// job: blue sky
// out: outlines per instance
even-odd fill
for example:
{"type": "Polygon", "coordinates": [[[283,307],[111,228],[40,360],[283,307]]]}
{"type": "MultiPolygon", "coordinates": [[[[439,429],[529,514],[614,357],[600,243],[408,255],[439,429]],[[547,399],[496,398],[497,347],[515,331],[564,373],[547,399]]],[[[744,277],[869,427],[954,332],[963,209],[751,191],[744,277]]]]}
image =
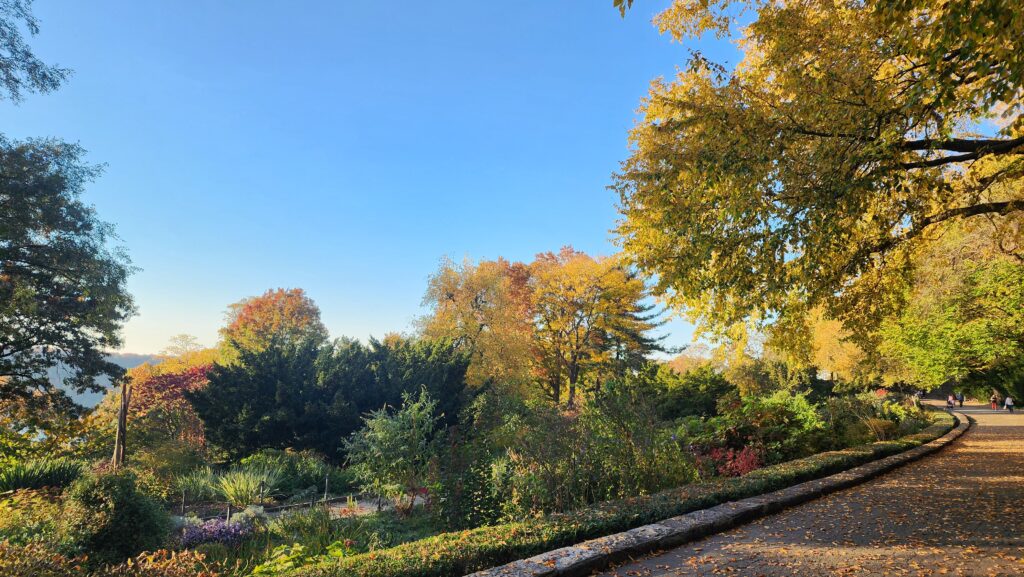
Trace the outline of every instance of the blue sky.
{"type": "MultiPolygon", "coordinates": [[[[534,254],[569,244],[597,255],[614,253],[615,195],[606,188],[618,163],[628,155],[626,136],[651,79],[670,75],[686,60],[687,48],[657,34],[649,18],[668,1],[644,1],[622,20],[610,0],[397,2],[116,1],[81,2],[37,0],[34,7],[43,29],[32,42],[41,58],[75,69],[73,78],[56,94],[30,95],[20,107],[0,102],[0,125],[9,137],[52,136],[83,144],[92,162],[107,164],[105,174],[88,188],[86,198],[116,229],[139,271],[129,282],[141,312],[125,326],[125,351],[158,352],[173,334],[190,333],[213,345],[227,304],[274,287],[302,287],[315,299],[333,336],[365,337],[406,330],[417,315],[427,279],[443,256],[530,260],[534,254]]],[[[703,52],[731,64],[736,58],[729,45],[703,42],[703,52]]],[[[690,325],[674,320],[670,345],[689,342],[690,325]]]]}

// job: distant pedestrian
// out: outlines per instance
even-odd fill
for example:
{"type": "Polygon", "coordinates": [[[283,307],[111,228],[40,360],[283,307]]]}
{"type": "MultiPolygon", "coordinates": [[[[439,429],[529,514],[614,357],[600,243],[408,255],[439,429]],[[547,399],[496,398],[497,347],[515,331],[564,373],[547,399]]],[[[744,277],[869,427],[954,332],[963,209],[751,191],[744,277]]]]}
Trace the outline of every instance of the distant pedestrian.
{"type": "Polygon", "coordinates": [[[1005,407],[1008,412],[1013,413],[1014,409],[1014,401],[1011,395],[1007,395],[1004,402],[1005,407]]]}
{"type": "Polygon", "coordinates": [[[997,393],[993,392],[993,393],[990,398],[990,402],[991,408],[993,411],[998,409],[999,397],[997,393]]]}
{"type": "Polygon", "coordinates": [[[955,397],[952,393],[947,396],[947,409],[953,410],[952,409],[956,407],[955,406],[955,397]]]}
{"type": "Polygon", "coordinates": [[[962,409],[965,398],[964,394],[961,392],[957,392],[956,395],[956,399],[958,403],[960,408],[962,409]]]}

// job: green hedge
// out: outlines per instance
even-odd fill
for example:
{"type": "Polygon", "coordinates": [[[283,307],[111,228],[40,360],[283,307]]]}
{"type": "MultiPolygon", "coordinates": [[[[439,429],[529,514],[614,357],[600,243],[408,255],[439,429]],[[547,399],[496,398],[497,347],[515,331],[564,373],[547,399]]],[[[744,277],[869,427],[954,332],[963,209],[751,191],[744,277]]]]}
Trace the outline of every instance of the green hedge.
{"type": "Polygon", "coordinates": [[[680,487],[651,495],[603,503],[572,512],[518,522],[447,533],[390,548],[299,568],[288,574],[293,577],[443,577],[466,574],[590,539],[616,533],[729,501],[745,498],[829,475],[924,444],[946,433],[954,424],[953,416],[943,412],[936,412],[932,414],[933,424],[919,433],[898,439],[824,453],[760,469],[742,477],[680,487]]]}

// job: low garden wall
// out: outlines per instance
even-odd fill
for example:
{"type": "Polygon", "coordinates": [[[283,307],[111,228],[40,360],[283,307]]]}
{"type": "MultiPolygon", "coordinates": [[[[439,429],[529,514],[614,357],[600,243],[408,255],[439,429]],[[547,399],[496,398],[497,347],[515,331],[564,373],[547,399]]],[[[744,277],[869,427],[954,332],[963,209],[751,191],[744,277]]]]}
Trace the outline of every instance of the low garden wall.
{"type": "Polygon", "coordinates": [[[550,515],[528,520],[448,533],[394,547],[298,568],[287,575],[294,577],[443,577],[478,572],[476,577],[581,575],[632,555],[679,544],[855,484],[942,448],[965,431],[969,421],[943,412],[932,413],[933,424],[921,432],[892,441],[885,441],[819,454],[760,469],[740,477],[684,486],[650,495],[602,503],[568,513],[550,515]]]}

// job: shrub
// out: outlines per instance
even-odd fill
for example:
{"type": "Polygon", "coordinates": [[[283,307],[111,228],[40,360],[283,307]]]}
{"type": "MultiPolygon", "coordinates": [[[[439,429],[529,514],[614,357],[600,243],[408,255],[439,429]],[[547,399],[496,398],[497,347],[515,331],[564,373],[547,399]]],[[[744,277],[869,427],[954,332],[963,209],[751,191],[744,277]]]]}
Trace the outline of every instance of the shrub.
{"type": "Polygon", "coordinates": [[[335,577],[355,575],[362,577],[436,577],[465,574],[589,539],[633,528],[724,502],[748,497],[845,470],[871,460],[896,453],[930,441],[948,431],[953,421],[949,415],[937,414],[935,424],[920,433],[897,440],[824,453],[760,469],[742,477],[680,487],[655,494],[599,504],[570,513],[549,515],[545,517],[463,531],[444,533],[384,550],[315,563],[286,573],[289,577],[335,577]]]}
{"type": "Polygon", "coordinates": [[[288,497],[307,492],[323,492],[325,480],[328,479],[329,490],[333,492],[342,492],[352,488],[353,480],[350,474],[341,468],[332,466],[321,456],[311,451],[289,451],[273,449],[264,449],[241,460],[240,464],[246,468],[256,467],[273,468],[281,471],[281,478],[278,487],[280,492],[288,497]]]}
{"type": "Polygon", "coordinates": [[[272,467],[237,467],[217,477],[217,489],[219,494],[231,504],[240,508],[260,502],[273,494],[276,490],[281,478],[280,470],[272,467]]]}
{"type": "Polygon", "coordinates": [[[761,397],[744,397],[738,411],[732,412],[728,416],[733,426],[745,440],[742,445],[752,444],[762,450],[768,462],[778,462],[803,456],[815,452],[819,435],[826,428],[818,413],[815,405],[809,402],[804,394],[781,390],[770,395],[761,397]]]}
{"type": "Polygon", "coordinates": [[[42,491],[30,490],[19,490],[0,499],[0,541],[8,541],[14,544],[25,544],[31,542],[47,542],[52,540],[59,516],[59,506],[56,496],[42,491]]]}
{"type": "Polygon", "coordinates": [[[215,497],[218,493],[216,476],[209,466],[198,468],[175,478],[174,485],[178,492],[183,494],[186,499],[194,501],[199,501],[215,497]]]}
{"type": "Polygon", "coordinates": [[[671,431],[659,423],[655,409],[647,398],[631,389],[613,384],[605,387],[595,401],[586,406],[576,415],[562,413],[549,406],[536,405],[508,420],[500,432],[506,446],[504,453],[490,462],[491,494],[499,504],[504,519],[519,518],[542,512],[563,511],[610,499],[646,494],[695,480],[696,472],[691,456],[672,438],[671,431]]]}
{"type": "Polygon", "coordinates": [[[7,577],[68,577],[74,575],[97,577],[218,577],[218,573],[206,564],[202,555],[190,551],[174,552],[163,550],[140,555],[123,563],[104,567],[90,571],[84,564],[84,560],[80,558],[69,558],[53,552],[38,544],[20,546],[0,541],[0,575],[7,577]]]}
{"type": "Polygon", "coordinates": [[[205,562],[205,558],[202,554],[190,551],[175,551],[159,550],[152,553],[145,553],[118,565],[108,566],[92,573],[90,577],[218,577],[219,573],[205,562]]]}
{"type": "Polygon", "coordinates": [[[899,428],[895,422],[883,418],[871,417],[864,420],[865,426],[876,441],[884,441],[893,439],[898,436],[899,428]]]}
{"type": "Polygon", "coordinates": [[[689,416],[700,416],[709,417],[717,415],[717,404],[719,399],[737,391],[736,386],[731,383],[709,363],[705,363],[680,374],[676,374],[666,367],[659,374],[665,384],[665,390],[660,396],[658,404],[658,415],[664,419],[676,419],[689,416]]]}
{"type": "Polygon", "coordinates": [[[575,427],[575,434],[582,440],[584,453],[582,476],[590,481],[585,486],[591,502],[647,494],[696,480],[696,471],[691,457],[672,439],[670,431],[658,422],[656,409],[648,398],[613,384],[607,387],[598,398],[581,412],[575,427]]]}
{"type": "Polygon", "coordinates": [[[919,429],[926,425],[927,419],[922,411],[912,404],[878,396],[873,393],[864,393],[860,395],[828,398],[822,404],[820,410],[827,428],[833,432],[828,440],[830,448],[838,448],[871,441],[892,439],[919,429]]]}
{"type": "Polygon", "coordinates": [[[238,520],[234,519],[230,521],[219,518],[202,521],[187,519],[179,539],[179,545],[183,548],[191,548],[204,543],[218,543],[231,546],[236,545],[255,530],[256,524],[250,519],[238,520]]]}
{"type": "Polygon", "coordinates": [[[73,560],[53,552],[39,543],[35,543],[19,545],[5,541],[0,541],[0,575],[7,577],[68,577],[69,575],[82,574],[80,565],[73,560]]]}
{"type": "Polygon", "coordinates": [[[355,433],[346,444],[346,450],[355,476],[362,484],[362,490],[394,500],[396,511],[404,513],[411,511],[417,497],[427,485],[431,466],[438,453],[438,424],[441,417],[435,413],[436,403],[423,387],[417,398],[404,393],[402,407],[393,414],[384,409],[375,412],[365,419],[365,427],[355,433]]]}
{"type": "Polygon", "coordinates": [[[18,462],[5,466],[0,471],[0,492],[11,491],[21,489],[41,489],[46,487],[61,488],[68,486],[81,476],[85,468],[82,462],[65,458],[41,459],[18,462]]]}
{"type": "Polygon", "coordinates": [[[712,450],[709,456],[717,465],[716,470],[720,475],[728,477],[736,477],[745,475],[759,468],[764,464],[760,455],[754,448],[747,446],[739,450],[718,448],[712,450]]]}
{"type": "MultiPolygon", "coordinates": [[[[203,462],[196,450],[180,441],[172,440],[159,445],[134,451],[128,468],[135,474],[137,486],[146,493],[166,501],[175,501],[181,498],[175,482],[179,476],[200,466],[203,462]]],[[[140,427],[136,424],[136,430],[140,427]]]]}
{"type": "Polygon", "coordinates": [[[75,482],[67,491],[58,530],[64,550],[72,554],[88,554],[92,562],[118,563],[143,551],[158,549],[164,542],[169,530],[170,520],[167,514],[155,500],[137,489],[134,477],[130,472],[90,474],[75,482]]]}
{"type": "Polygon", "coordinates": [[[363,516],[332,518],[327,510],[322,508],[314,508],[283,515],[272,521],[268,530],[276,542],[283,540],[284,544],[274,548],[254,570],[253,575],[277,575],[303,565],[331,560],[392,546],[436,533],[429,515],[400,516],[392,511],[363,516]]]}
{"type": "Polygon", "coordinates": [[[315,549],[325,546],[337,538],[336,532],[337,526],[326,508],[318,507],[283,513],[270,521],[268,528],[269,532],[275,537],[286,543],[300,542],[315,549]]]}

